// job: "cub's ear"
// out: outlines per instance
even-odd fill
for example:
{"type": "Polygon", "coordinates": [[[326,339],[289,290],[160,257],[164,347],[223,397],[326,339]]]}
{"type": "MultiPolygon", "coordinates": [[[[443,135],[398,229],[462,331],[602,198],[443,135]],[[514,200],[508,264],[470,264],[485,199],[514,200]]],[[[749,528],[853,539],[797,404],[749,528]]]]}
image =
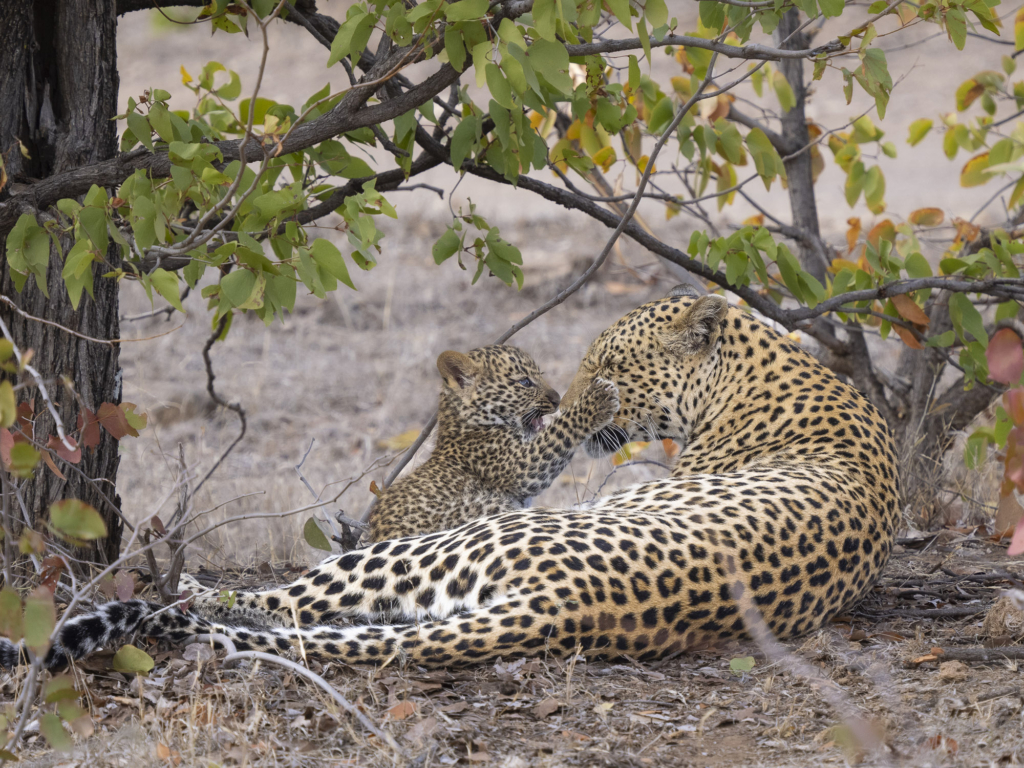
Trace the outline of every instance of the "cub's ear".
{"type": "Polygon", "coordinates": [[[453,351],[445,351],[437,358],[437,367],[445,382],[454,389],[463,389],[472,384],[475,377],[479,372],[479,366],[467,355],[453,351]]]}
{"type": "Polygon", "coordinates": [[[700,297],[671,322],[670,329],[663,334],[662,341],[670,351],[683,355],[693,355],[701,353],[708,348],[717,340],[720,330],[720,324],[728,310],[728,303],[724,297],[712,294],[700,297]]]}

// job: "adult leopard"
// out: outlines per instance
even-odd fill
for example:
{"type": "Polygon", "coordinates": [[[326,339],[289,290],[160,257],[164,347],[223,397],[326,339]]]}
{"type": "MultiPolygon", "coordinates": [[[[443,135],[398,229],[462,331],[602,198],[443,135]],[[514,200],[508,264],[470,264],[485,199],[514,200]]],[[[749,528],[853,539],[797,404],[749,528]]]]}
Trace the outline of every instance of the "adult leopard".
{"type": "MultiPolygon", "coordinates": [[[[671,478],[633,486],[582,510],[531,509],[478,519],[450,531],[378,543],[367,549],[329,558],[291,586],[237,596],[237,608],[223,612],[230,626],[219,623],[217,606],[200,606],[207,617],[167,612],[153,617],[153,607],[140,601],[107,604],[99,612],[71,620],[48,661],[54,665],[87,652],[129,628],[177,641],[199,632],[223,631],[241,648],[282,652],[300,646],[306,655],[378,664],[399,656],[423,666],[449,666],[520,654],[628,654],[642,660],[739,636],[745,631],[742,610],[758,609],[775,635],[784,639],[815,629],[861,598],[876,581],[888,559],[898,525],[900,493],[893,440],[881,416],[869,402],[794,344],[721,298],[675,295],[635,309],[602,334],[591,346],[564,401],[570,406],[588,379],[598,375],[617,384],[622,404],[614,424],[591,441],[593,450],[604,453],[630,439],[675,438],[684,446],[671,478]],[[356,626],[321,626],[346,616],[370,623],[356,626]],[[247,616],[255,626],[237,627],[238,615],[247,616]]],[[[0,651],[3,663],[17,662],[18,648],[10,644],[0,651]]]]}
{"type": "Polygon", "coordinates": [[[580,443],[608,425],[620,406],[614,384],[599,379],[588,383],[581,395],[544,429],[542,419],[559,408],[559,394],[548,386],[534,360],[525,351],[509,345],[489,345],[464,354],[446,350],[436,360],[443,382],[439,399],[436,447],[428,460],[384,491],[369,518],[371,542],[424,534],[455,527],[478,517],[523,509],[528,499],[547,489],[567,465],[580,443]]]}

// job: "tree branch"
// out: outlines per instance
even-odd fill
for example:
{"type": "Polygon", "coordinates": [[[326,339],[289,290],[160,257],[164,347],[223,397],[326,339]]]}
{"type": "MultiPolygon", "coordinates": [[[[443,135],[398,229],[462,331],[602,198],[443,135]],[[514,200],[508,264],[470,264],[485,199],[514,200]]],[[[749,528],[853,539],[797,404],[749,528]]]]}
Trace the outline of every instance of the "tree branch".
{"type": "MultiPolygon", "coordinates": [[[[742,46],[733,46],[718,41],[683,35],[667,35],[660,40],[649,38],[650,47],[679,46],[696,48],[711,51],[730,58],[753,60],[776,61],[784,59],[797,59],[814,58],[820,55],[838,53],[846,48],[837,38],[823,45],[814,48],[798,50],[784,50],[761,44],[753,43],[742,46]]],[[[641,48],[642,44],[639,37],[625,39],[611,40],[565,46],[570,56],[584,56],[633,50],[641,48]]]]}

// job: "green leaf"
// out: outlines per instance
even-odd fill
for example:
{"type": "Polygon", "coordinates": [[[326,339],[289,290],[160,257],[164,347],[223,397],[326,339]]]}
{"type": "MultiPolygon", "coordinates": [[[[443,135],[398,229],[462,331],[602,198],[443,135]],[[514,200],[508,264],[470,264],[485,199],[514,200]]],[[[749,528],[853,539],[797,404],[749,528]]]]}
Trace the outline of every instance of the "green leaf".
{"type": "Polygon", "coordinates": [[[542,38],[549,41],[556,42],[556,22],[557,18],[556,3],[560,0],[534,0],[532,13],[534,20],[534,25],[538,35],[542,38]]]}
{"type": "Polygon", "coordinates": [[[81,695],[75,688],[73,678],[67,675],[60,675],[50,679],[46,684],[44,688],[44,701],[47,703],[54,703],[62,701],[69,701],[77,700],[81,695]]]}
{"type": "MultiPolygon", "coordinates": [[[[449,61],[456,71],[463,72],[467,55],[461,32],[453,26],[448,26],[445,30],[444,38],[445,46],[449,61]]],[[[503,19],[504,22],[509,20],[503,19]]]]}
{"type": "Polygon", "coordinates": [[[753,159],[757,172],[765,183],[766,189],[770,190],[772,182],[779,174],[782,167],[781,159],[764,132],[757,128],[753,128],[748,134],[746,140],[747,147],[753,159]]]}
{"type": "Polygon", "coordinates": [[[453,133],[450,145],[452,165],[457,171],[461,169],[463,163],[470,154],[472,147],[476,140],[478,122],[475,116],[471,115],[463,118],[453,133]]]}
{"type": "Polygon", "coordinates": [[[105,211],[98,208],[86,207],[79,212],[79,220],[96,250],[101,254],[105,254],[108,243],[107,220],[105,211]]]}
{"type": "Polygon", "coordinates": [[[0,633],[7,637],[13,642],[18,642],[24,635],[24,625],[22,601],[18,593],[9,586],[4,586],[0,592],[0,633]]]}
{"type": "Polygon", "coordinates": [[[729,667],[731,672],[735,674],[740,674],[751,671],[755,665],[755,659],[751,656],[746,656],[744,657],[738,657],[731,659],[729,667]]]}
{"type": "Polygon", "coordinates": [[[10,472],[20,478],[31,478],[35,467],[37,466],[41,457],[39,452],[31,445],[27,443],[17,443],[11,448],[10,455],[10,464],[9,468],[10,472]]]}
{"type": "Polygon", "coordinates": [[[126,117],[128,129],[148,150],[153,151],[154,147],[151,135],[152,131],[149,123],[144,116],[137,112],[129,112],[126,117]]]}
{"type": "Polygon", "coordinates": [[[322,551],[331,552],[332,548],[330,542],[319,526],[314,518],[310,517],[305,523],[303,531],[303,537],[309,546],[322,551]]]}
{"type": "Polygon", "coordinates": [[[432,253],[435,263],[439,265],[456,253],[460,247],[460,239],[456,232],[450,226],[432,247],[432,253]]]}
{"type": "Polygon", "coordinates": [[[50,508],[50,521],[53,528],[57,531],[73,538],[88,541],[107,537],[107,528],[101,516],[93,507],[77,499],[66,499],[55,503],[50,508]]]}
{"type": "Polygon", "coordinates": [[[780,70],[773,73],[771,83],[782,108],[783,112],[789,112],[796,104],[796,98],[793,90],[785,76],[780,70]]]}
{"type": "Polygon", "coordinates": [[[571,94],[573,90],[572,79],[568,73],[569,65],[569,56],[564,46],[558,43],[538,39],[529,49],[527,53],[530,62],[537,76],[545,81],[553,89],[565,95],[571,94]]]}
{"type": "Polygon", "coordinates": [[[130,644],[126,644],[115,654],[112,660],[112,666],[115,671],[145,675],[154,668],[154,661],[148,653],[130,644]]]}
{"type": "Polygon", "coordinates": [[[48,713],[41,716],[39,720],[39,730],[46,739],[52,748],[59,751],[70,751],[73,747],[73,742],[70,736],[64,728],[58,715],[53,713],[48,713]]]}
{"type": "Polygon", "coordinates": [[[916,252],[909,255],[906,259],[904,265],[908,275],[912,278],[932,277],[932,271],[929,263],[921,254],[916,252]]]}
{"type": "Polygon", "coordinates": [[[645,15],[651,25],[652,29],[657,29],[668,22],[668,10],[665,0],[647,0],[644,10],[645,15]]]}
{"type": "Polygon", "coordinates": [[[507,109],[514,109],[511,87],[498,66],[492,63],[488,63],[485,67],[485,72],[488,89],[496,102],[507,109]]]}
{"type": "Polygon", "coordinates": [[[612,13],[628,30],[632,31],[632,20],[630,10],[630,4],[629,0],[605,0],[605,4],[612,13]]]}
{"type": "Polygon", "coordinates": [[[967,32],[966,16],[961,8],[955,7],[950,7],[945,14],[945,21],[947,34],[958,50],[962,51],[965,45],[967,32]]]}
{"type": "Polygon", "coordinates": [[[313,242],[310,248],[310,255],[314,262],[323,270],[355,291],[342,255],[338,248],[327,239],[319,238],[313,242]]]}
{"type": "Polygon", "coordinates": [[[173,272],[169,272],[161,268],[156,268],[149,276],[152,284],[159,294],[164,298],[177,310],[184,313],[184,309],[180,299],[179,287],[177,274],[173,272]]]}
{"type": "Polygon", "coordinates": [[[845,0],[818,0],[818,3],[823,15],[826,17],[837,17],[841,15],[845,7],[845,0]]]}
{"type": "Polygon", "coordinates": [[[950,296],[949,303],[950,316],[962,340],[966,343],[967,339],[964,332],[969,332],[974,339],[987,345],[988,337],[982,317],[971,301],[964,294],[956,293],[950,296]]]}
{"type": "Polygon", "coordinates": [[[50,638],[56,623],[56,613],[52,593],[44,587],[38,587],[26,598],[25,605],[24,632],[26,646],[34,653],[38,655],[44,655],[50,646],[50,638]]]}
{"type": "Polygon", "coordinates": [[[446,20],[450,22],[464,21],[481,18],[486,14],[489,4],[488,0],[459,0],[459,2],[452,3],[446,6],[445,11],[446,20]]]}
{"type": "Polygon", "coordinates": [[[239,96],[241,92],[241,82],[238,74],[233,71],[229,71],[230,79],[229,83],[217,89],[216,92],[223,100],[233,100],[239,96]]]}
{"type": "Polygon", "coordinates": [[[221,279],[220,284],[222,295],[235,307],[240,307],[249,302],[254,293],[258,288],[256,275],[248,269],[237,268],[221,279]]]}

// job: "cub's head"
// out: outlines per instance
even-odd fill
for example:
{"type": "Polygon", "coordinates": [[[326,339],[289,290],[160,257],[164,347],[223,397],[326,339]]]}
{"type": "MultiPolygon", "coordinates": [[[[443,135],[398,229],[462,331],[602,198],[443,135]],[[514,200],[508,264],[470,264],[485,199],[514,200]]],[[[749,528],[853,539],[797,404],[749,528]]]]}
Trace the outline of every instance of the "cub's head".
{"type": "Polygon", "coordinates": [[[545,382],[537,365],[529,355],[516,347],[501,345],[492,345],[473,350],[467,354],[447,350],[438,357],[437,366],[443,380],[442,403],[458,421],[468,426],[509,426],[521,431],[525,439],[534,436],[543,426],[542,417],[555,411],[559,404],[559,394],[545,382]]]}
{"type": "Polygon", "coordinates": [[[592,457],[614,452],[630,441],[672,438],[685,444],[696,420],[703,410],[707,395],[713,386],[719,363],[720,342],[728,305],[723,297],[715,295],[696,297],[683,287],[678,287],[665,299],[648,303],[631,312],[605,331],[592,343],[562,402],[563,410],[576,400],[595,376],[614,382],[618,388],[621,406],[612,425],[601,430],[586,441],[585,446],[592,457]]]}

